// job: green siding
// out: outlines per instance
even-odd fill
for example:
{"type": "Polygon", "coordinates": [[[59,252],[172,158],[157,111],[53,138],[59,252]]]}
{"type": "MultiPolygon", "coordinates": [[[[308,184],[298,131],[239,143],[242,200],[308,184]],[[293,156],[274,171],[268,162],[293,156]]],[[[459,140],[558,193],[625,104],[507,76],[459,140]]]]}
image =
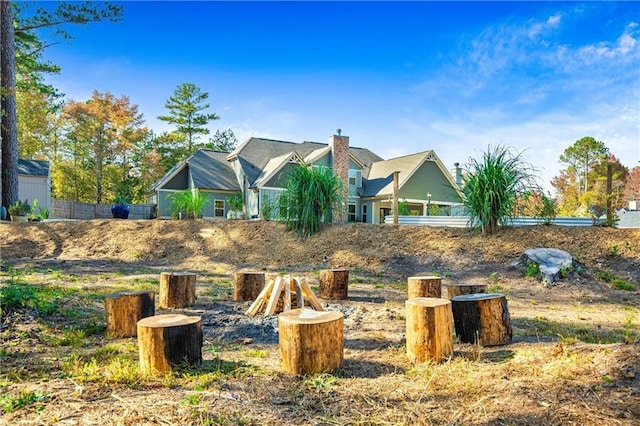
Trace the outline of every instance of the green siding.
{"type": "Polygon", "coordinates": [[[432,201],[437,201],[459,203],[461,200],[456,191],[451,185],[451,182],[443,175],[441,171],[435,163],[427,160],[411,177],[410,180],[403,185],[399,192],[399,199],[426,199],[426,194],[430,191],[432,201]]]}
{"type": "Polygon", "coordinates": [[[177,190],[183,190],[188,188],[188,167],[184,167],[181,171],[162,187],[162,189],[177,190]]]}
{"type": "Polygon", "coordinates": [[[261,186],[268,187],[278,187],[282,188],[286,187],[289,176],[293,168],[298,167],[300,165],[292,163],[288,163],[274,176],[267,182],[261,186]]]}

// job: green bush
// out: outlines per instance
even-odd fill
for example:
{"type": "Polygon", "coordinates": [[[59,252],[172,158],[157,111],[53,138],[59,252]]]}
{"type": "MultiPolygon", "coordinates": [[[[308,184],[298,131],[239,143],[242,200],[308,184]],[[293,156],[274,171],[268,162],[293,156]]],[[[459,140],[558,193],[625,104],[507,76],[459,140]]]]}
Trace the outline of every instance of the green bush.
{"type": "Polygon", "coordinates": [[[260,211],[262,218],[266,220],[270,220],[274,218],[276,208],[275,204],[271,201],[268,195],[264,195],[262,199],[262,202],[260,211]]]}
{"type": "Polygon", "coordinates": [[[484,153],[480,161],[471,158],[463,179],[464,204],[474,224],[478,224],[483,234],[491,234],[496,230],[499,224],[504,224],[505,220],[512,217],[518,197],[537,187],[533,173],[534,169],[529,165],[521,161],[521,154],[513,155],[509,149],[501,146],[497,147],[484,153]]]}
{"type": "Polygon", "coordinates": [[[318,232],[322,223],[331,223],[335,211],[340,211],[343,198],[342,194],[343,184],[339,177],[329,168],[321,167],[302,166],[293,169],[288,179],[286,188],[280,197],[280,213],[286,224],[288,230],[295,230],[299,236],[308,237],[318,232]]]}
{"type": "Polygon", "coordinates": [[[189,219],[193,219],[202,217],[202,210],[208,201],[204,194],[203,195],[196,187],[195,189],[188,189],[176,192],[170,195],[171,203],[172,217],[181,213],[185,215],[189,219]]]}

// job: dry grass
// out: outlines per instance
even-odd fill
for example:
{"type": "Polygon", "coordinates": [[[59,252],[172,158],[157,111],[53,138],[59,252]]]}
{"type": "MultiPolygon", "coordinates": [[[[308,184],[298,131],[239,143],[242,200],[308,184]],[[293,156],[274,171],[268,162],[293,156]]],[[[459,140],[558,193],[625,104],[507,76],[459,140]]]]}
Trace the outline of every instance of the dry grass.
{"type": "MultiPolygon", "coordinates": [[[[135,222],[118,225],[143,234],[128,237],[130,249],[141,252],[144,240],[153,244],[165,237],[149,231],[149,225],[171,235],[173,247],[210,256],[196,268],[193,258],[177,260],[174,254],[164,263],[160,257],[137,262],[118,260],[112,243],[101,242],[92,227],[82,223],[78,227],[30,228],[21,244],[39,247],[60,246],[57,260],[5,258],[2,287],[19,284],[38,293],[27,306],[2,310],[0,325],[0,425],[259,425],[270,424],[301,425],[430,425],[631,425],[640,424],[640,292],[620,290],[595,279],[590,271],[605,269],[639,286],[640,248],[609,257],[605,249],[610,242],[631,241],[637,235],[594,230],[604,240],[598,252],[582,230],[572,234],[548,234],[548,228],[537,229],[530,234],[579,253],[587,271],[548,289],[509,267],[506,254],[495,253],[496,262],[478,262],[478,257],[468,255],[480,247],[474,236],[464,241],[457,232],[416,230],[424,244],[409,249],[403,244],[418,237],[401,229],[396,240],[383,228],[353,227],[329,255],[351,268],[349,300],[330,304],[329,309],[351,309],[345,317],[345,360],[339,371],[305,377],[291,376],[281,369],[277,342],[246,339],[221,339],[217,327],[204,325],[203,365],[180,368],[165,377],[143,377],[139,371],[136,339],[105,340],[103,295],[119,291],[157,288],[159,271],[176,267],[198,271],[198,303],[186,313],[210,318],[240,316],[248,304],[232,302],[231,269],[225,255],[201,250],[199,234],[207,228],[208,247],[229,247],[227,235],[236,235],[234,253],[244,259],[257,258],[255,237],[276,235],[271,227],[248,225],[250,229],[201,224],[187,233],[185,228],[169,232],[168,224],[141,225],[135,222]],[[456,343],[453,357],[444,363],[414,365],[406,358],[404,342],[404,300],[406,292],[403,273],[439,272],[447,280],[477,280],[507,294],[514,333],[513,343],[490,348],[456,343]],[[446,255],[430,263],[427,246],[437,246],[446,255]],[[374,251],[375,232],[384,232],[384,242],[374,251]],[[74,241],[51,242],[52,233],[74,241]],[[67,259],[78,254],[79,261],[67,259]]],[[[303,270],[312,285],[320,266],[311,264],[312,254],[293,253],[270,271],[303,270]]],[[[540,246],[539,241],[523,242],[524,234],[519,231],[497,237],[493,243],[517,251],[521,245],[540,246]]],[[[298,242],[287,240],[267,247],[297,247],[298,242]]],[[[17,242],[16,236],[0,225],[0,235],[17,242]]],[[[104,234],[108,229],[100,221],[94,224],[104,234]]],[[[335,240],[335,229],[327,232],[335,240]]]]}

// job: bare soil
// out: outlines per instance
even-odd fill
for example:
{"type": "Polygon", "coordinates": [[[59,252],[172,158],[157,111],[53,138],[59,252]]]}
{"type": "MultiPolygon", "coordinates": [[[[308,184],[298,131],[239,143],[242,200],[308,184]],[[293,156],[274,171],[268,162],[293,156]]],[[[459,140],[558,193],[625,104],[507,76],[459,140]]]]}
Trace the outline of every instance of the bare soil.
{"type": "Polygon", "coordinates": [[[544,226],[502,229],[492,236],[482,236],[472,230],[383,225],[348,224],[331,226],[306,241],[285,230],[282,224],[263,221],[160,221],[97,220],[72,222],[0,223],[0,253],[5,282],[13,271],[23,271],[34,285],[52,284],[103,292],[136,287],[141,282],[153,283],[162,271],[190,271],[198,274],[196,305],[181,312],[203,317],[203,368],[177,373],[171,378],[118,381],[110,370],[92,378],[68,373],[69,356],[100,359],[100,349],[118,344],[123,355],[137,361],[136,339],[105,340],[103,332],[90,336],[81,348],[49,345],[42,337],[42,331],[59,332],[81,319],[50,317],[28,309],[4,310],[0,328],[0,392],[15,399],[24,392],[45,391],[47,398],[14,410],[1,412],[0,424],[292,424],[446,424],[451,425],[640,424],[640,230],[544,226]],[[326,310],[341,310],[345,319],[345,361],[341,368],[331,376],[299,377],[287,374],[280,366],[276,317],[247,318],[243,313],[251,302],[233,302],[232,276],[238,270],[266,271],[267,275],[288,274],[305,277],[316,286],[319,269],[347,267],[350,271],[349,299],[341,301],[324,301],[326,310]],[[456,342],[454,357],[443,364],[413,365],[406,359],[404,309],[407,276],[439,274],[444,282],[488,284],[492,291],[506,294],[514,333],[512,344],[486,348],[456,342]],[[514,263],[527,248],[550,247],[568,251],[581,266],[552,287],[526,276],[514,263]],[[602,280],[606,275],[636,287],[623,291],[602,280]]]}

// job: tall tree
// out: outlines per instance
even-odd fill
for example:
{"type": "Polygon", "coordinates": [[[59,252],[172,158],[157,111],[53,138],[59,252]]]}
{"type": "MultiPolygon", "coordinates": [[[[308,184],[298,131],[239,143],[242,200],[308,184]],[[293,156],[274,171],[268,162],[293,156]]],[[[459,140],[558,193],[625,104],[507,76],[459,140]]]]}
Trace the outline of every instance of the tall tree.
{"type": "Polygon", "coordinates": [[[28,14],[26,10],[37,2],[19,2],[16,8],[17,14],[13,14],[14,4],[9,0],[2,0],[0,7],[0,73],[2,77],[0,81],[1,110],[0,125],[2,136],[2,162],[1,166],[2,184],[5,189],[2,192],[2,204],[6,205],[18,200],[17,162],[18,152],[16,94],[16,70],[29,74],[32,78],[20,80],[20,84],[30,86],[38,91],[47,92],[51,95],[55,90],[50,86],[45,84],[40,76],[44,72],[55,72],[58,68],[51,64],[39,61],[42,51],[53,43],[46,45],[34,34],[36,30],[52,29],[55,37],[72,38],[65,28],[67,24],[85,24],[106,19],[114,21],[120,19],[123,7],[106,3],[96,4],[90,1],[78,2],[58,2],[54,8],[37,7],[34,13],[28,14]]]}
{"type": "Polygon", "coordinates": [[[235,149],[237,144],[237,140],[234,133],[231,128],[223,131],[217,130],[213,137],[209,141],[205,146],[206,148],[218,151],[226,152],[230,152],[235,149]]]}
{"type": "Polygon", "coordinates": [[[194,152],[194,143],[198,136],[209,134],[209,130],[206,126],[209,121],[220,119],[220,117],[214,113],[202,113],[210,106],[206,101],[209,95],[207,92],[203,92],[194,83],[182,83],[175,89],[174,94],[165,102],[165,107],[168,111],[168,115],[159,116],[158,119],[165,121],[176,126],[176,132],[186,144],[187,156],[194,152]]]}
{"type": "Polygon", "coordinates": [[[579,185],[578,187],[579,195],[581,195],[590,189],[589,173],[592,167],[597,164],[609,154],[609,149],[605,146],[603,142],[597,140],[592,137],[583,137],[565,150],[560,157],[560,162],[566,165],[576,173],[576,181],[579,185]]]}
{"type": "Polygon", "coordinates": [[[18,201],[18,149],[16,103],[15,54],[14,23],[12,7],[12,2],[3,0],[0,4],[0,74],[1,78],[0,89],[0,108],[2,113],[0,121],[0,136],[2,140],[2,205],[6,207],[18,201]]]}
{"type": "Polygon", "coordinates": [[[104,182],[107,166],[117,167],[126,172],[111,178],[125,181],[128,176],[128,168],[127,159],[130,155],[131,146],[145,136],[146,129],[142,127],[143,120],[142,116],[138,111],[137,105],[131,104],[127,97],[116,98],[108,92],[101,94],[95,90],[91,99],[85,102],[69,102],[64,108],[64,114],[69,127],[67,135],[68,141],[74,145],[75,152],[89,152],[91,157],[86,159],[85,164],[90,164],[94,174],[95,196],[95,202],[99,203],[103,202],[104,188],[104,182]]]}

